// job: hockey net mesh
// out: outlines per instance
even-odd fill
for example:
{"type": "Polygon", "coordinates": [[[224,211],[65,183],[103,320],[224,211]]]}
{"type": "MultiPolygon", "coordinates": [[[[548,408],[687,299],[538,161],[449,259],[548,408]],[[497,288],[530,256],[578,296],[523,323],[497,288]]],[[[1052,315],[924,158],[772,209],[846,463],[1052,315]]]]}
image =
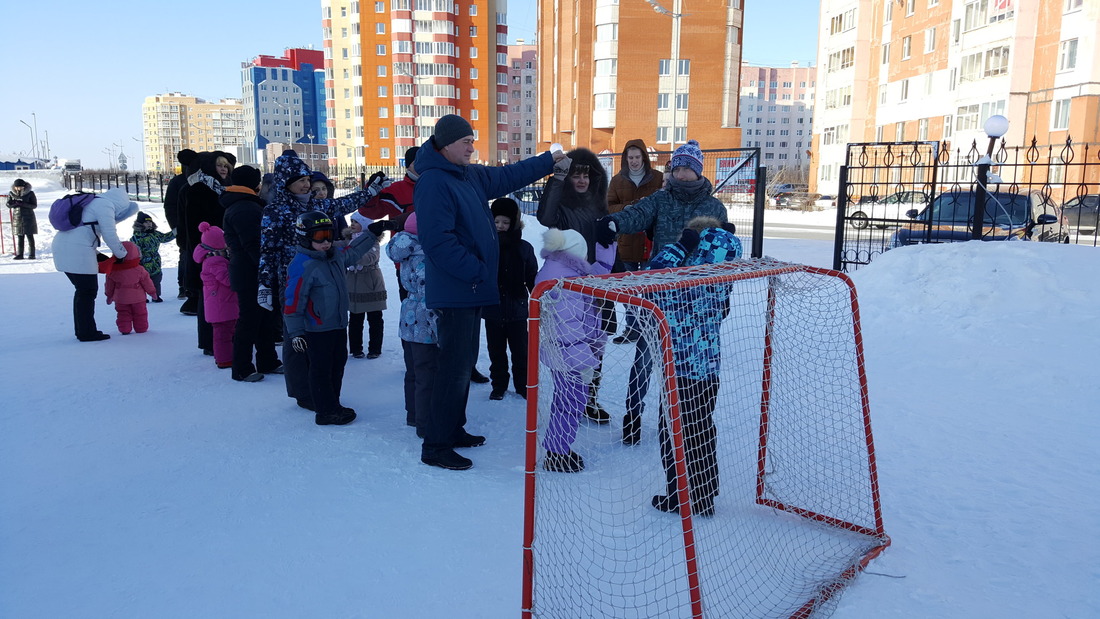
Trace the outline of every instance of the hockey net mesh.
{"type": "Polygon", "coordinates": [[[558,281],[532,303],[532,357],[538,353],[536,397],[529,402],[527,526],[525,538],[525,612],[534,617],[818,617],[830,615],[845,583],[890,542],[881,523],[854,291],[841,274],[765,259],[558,281]],[[620,334],[632,312],[641,338],[638,343],[588,343],[602,359],[595,400],[611,419],[607,424],[576,417],[576,399],[567,392],[590,378],[577,358],[578,307],[594,312],[613,301],[620,334]],[[547,471],[548,446],[560,451],[574,424],[576,433],[566,447],[584,459],[582,472],[547,471]],[[654,507],[655,497],[669,497],[669,480],[661,455],[662,425],[672,429],[666,442],[681,464],[672,469],[672,506],[654,507]],[[640,439],[624,445],[624,415],[640,410],[640,439]],[[673,420],[667,374],[675,374],[678,420],[673,420]],[[646,358],[652,358],[652,372],[644,372],[646,358]],[[712,405],[712,429],[704,419],[712,405]]]}

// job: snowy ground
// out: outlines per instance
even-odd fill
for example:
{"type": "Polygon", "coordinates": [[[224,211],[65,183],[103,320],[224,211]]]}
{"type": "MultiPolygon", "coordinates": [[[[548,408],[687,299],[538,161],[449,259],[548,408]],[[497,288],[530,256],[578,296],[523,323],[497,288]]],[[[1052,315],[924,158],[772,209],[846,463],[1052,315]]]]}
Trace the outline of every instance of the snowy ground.
{"type": "MultiPolygon", "coordinates": [[[[0,389],[0,617],[515,617],[520,610],[524,401],[513,395],[490,403],[487,386],[472,386],[468,427],[489,437],[487,445],[469,452],[476,466],[468,472],[446,472],[419,464],[419,442],[404,422],[395,299],[387,312],[385,352],[379,360],[349,360],[343,400],[362,415],[352,426],[319,428],[286,397],[281,380],[236,384],[194,346],[194,321],[179,314],[176,300],[151,306],[151,332],[121,337],[113,326],[113,308],[99,303],[98,326],[115,337],[103,343],[78,343],[71,335],[71,285],[51,267],[45,207],[38,261],[0,260],[0,322],[6,325],[0,389]]],[[[844,593],[835,616],[843,619],[957,617],[1100,617],[1100,466],[1095,455],[1100,444],[1099,389],[1095,375],[1100,287],[1094,274],[1100,253],[1094,248],[1023,243],[967,243],[893,250],[853,275],[859,293],[885,524],[894,544],[844,593]]],[[[764,252],[776,258],[829,267],[832,249],[828,242],[767,240],[764,252]]],[[[63,192],[55,181],[32,180],[44,207],[63,192]]],[[[540,228],[530,219],[525,237],[538,245],[540,228]]],[[[166,283],[174,279],[175,258],[167,259],[166,283]]],[[[829,212],[782,216],[830,218],[829,212]]],[[[165,227],[159,205],[147,208],[165,227]]],[[[9,188],[14,176],[0,175],[0,186],[9,188]]]]}

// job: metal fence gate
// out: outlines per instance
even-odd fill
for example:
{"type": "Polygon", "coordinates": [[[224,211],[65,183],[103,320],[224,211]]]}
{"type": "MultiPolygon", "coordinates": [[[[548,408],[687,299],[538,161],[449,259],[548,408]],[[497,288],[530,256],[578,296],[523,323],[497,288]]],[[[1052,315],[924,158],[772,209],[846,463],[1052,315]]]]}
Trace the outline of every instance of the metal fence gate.
{"type": "Polygon", "coordinates": [[[1095,144],[1074,144],[1070,138],[1060,145],[1039,145],[1034,137],[1029,146],[1009,147],[1004,140],[991,141],[984,153],[974,141],[968,151],[950,151],[942,142],[849,143],[840,176],[833,269],[852,272],[889,249],[911,244],[954,242],[978,238],[995,241],[1020,240],[1098,245],[1097,214],[1100,203],[1100,148],[1095,144]],[[975,223],[974,212],[984,213],[975,223]]]}

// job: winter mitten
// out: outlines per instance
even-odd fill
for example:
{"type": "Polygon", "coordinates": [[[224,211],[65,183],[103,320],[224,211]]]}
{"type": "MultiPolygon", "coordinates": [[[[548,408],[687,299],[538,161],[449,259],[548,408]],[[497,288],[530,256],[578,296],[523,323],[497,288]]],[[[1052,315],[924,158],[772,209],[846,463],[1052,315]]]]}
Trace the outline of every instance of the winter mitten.
{"type": "Polygon", "coordinates": [[[686,254],[690,254],[693,253],[700,243],[700,236],[698,232],[689,228],[683,231],[679,241],[680,245],[684,248],[686,254]]]}
{"type": "Polygon", "coordinates": [[[614,221],[608,217],[604,217],[596,221],[596,240],[600,245],[609,246],[615,241],[617,226],[614,221]]]}
{"type": "Polygon", "coordinates": [[[305,353],[308,347],[307,343],[305,338],[301,336],[297,336],[291,339],[292,346],[295,351],[299,353],[305,353]]]}
{"type": "Polygon", "coordinates": [[[381,171],[377,171],[369,178],[364,190],[370,198],[373,198],[383,191],[383,184],[386,179],[385,173],[381,171]]]}
{"type": "Polygon", "coordinates": [[[723,223],[721,226],[722,229],[728,232],[733,235],[736,235],[736,228],[735,224],[731,223],[723,223]]]}
{"type": "Polygon", "coordinates": [[[271,311],[273,310],[272,299],[272,292],[270,288],[262,286],[258,288],[257,298],[257,302],[259,306],[266,310],[271,311]]]}
{"type": "Polygon", "coordinates": [[[564,181],[570,170],[572,161],[567,155],[559,160],[554,164],[553,171],[554,178],[560,181],[564,181]]]}
{"type": "Polygon", "coordinates": [[[380,220],[372,223],[367,226],[367,229],[376,237],[381,237],[386,229],[386,220],[380,220]]]}

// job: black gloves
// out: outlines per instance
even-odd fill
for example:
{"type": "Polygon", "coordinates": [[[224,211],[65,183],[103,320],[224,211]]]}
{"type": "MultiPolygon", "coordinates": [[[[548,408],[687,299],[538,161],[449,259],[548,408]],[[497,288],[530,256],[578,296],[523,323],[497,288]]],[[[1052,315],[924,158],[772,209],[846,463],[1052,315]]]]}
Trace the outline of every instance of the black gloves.
{"type": "Polygon", "coordinates": [[[376,237],[380,238],[383,234],[387,227],[387,220],[380,220],[372,223],[367,226],[367,229],[376,237]]]}
{"type": "Polygon", "coordinates": [[[385,172],[378,171],[370,176],[363,190],[372,198],[378,195],[382,191],[384,182],[386,178],[385,172]]]}
{"type": "Polygon", "coordinates": [[[731,223],[723,223],[721,227],[726,231],[733,235],[736,235],[736,228],[735,224],[731,223]]]}
{"type": "Polygon", "coordinates": [[[689,228],[683,231],[679,241],[680,244],[684,249],[687,254],[693,253],[700,243],[700,236],[698,232],[689,228]]]}
{"type": "Polygon", "coordinates": [[[616,234],[616,224],[608,217],[604,217],[596,221],[596,230],[595,234],[597,243],[605,246],[609,246],[615,242],[616,234]]]}
{"type": "Polygon", "coordinates": [[[305,353],[308,348],[307,342],[305,338],[301,336],[297,336],[291,339],[292,348],[299,353],[305,353]]]}

